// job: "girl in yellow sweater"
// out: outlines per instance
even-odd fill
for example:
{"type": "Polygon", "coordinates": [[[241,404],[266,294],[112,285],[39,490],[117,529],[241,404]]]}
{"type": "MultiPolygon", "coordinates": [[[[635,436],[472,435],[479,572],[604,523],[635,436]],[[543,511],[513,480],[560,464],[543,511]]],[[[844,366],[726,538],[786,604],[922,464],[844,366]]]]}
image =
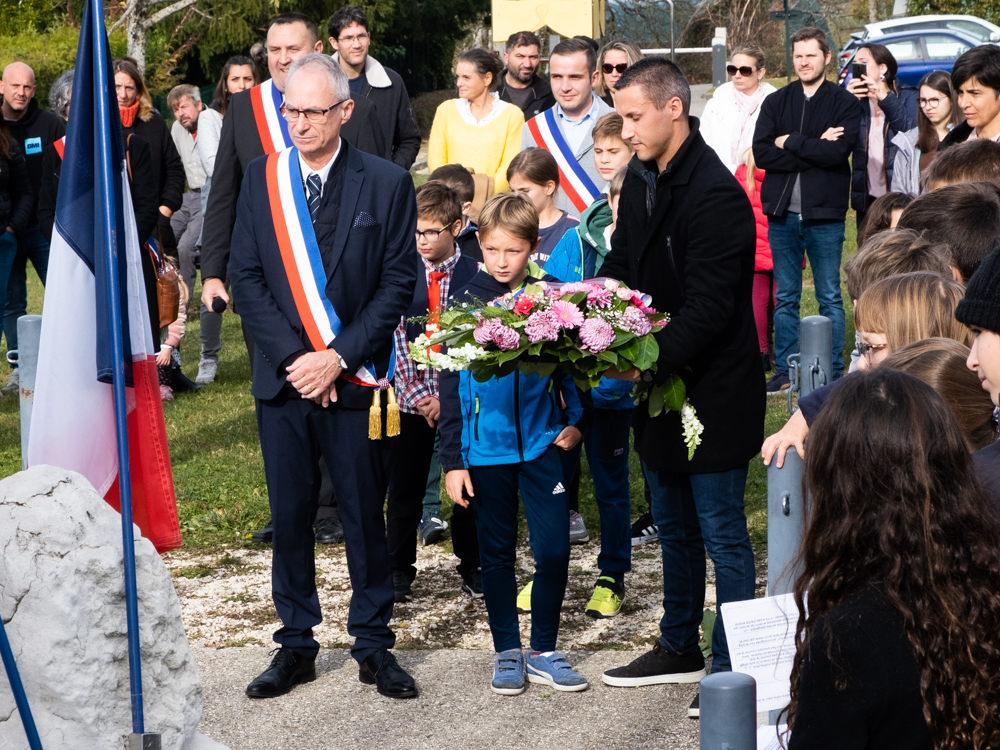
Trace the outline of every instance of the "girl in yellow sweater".
{"type": "Polygon", "coordinates": [[[494,178],[494,192],[498,193],[508,190],[507,167],[520,150],[523,114],[519,107],[500,100],[492,91],[499,83],[502,65],[496,56],[482,49],[473,49],[460,55],[456,68],[456,75],[459,98],[446,101],[437,108],[428,144],[428,167],[431,172],[446,164],[458,164],[494,178]]]}

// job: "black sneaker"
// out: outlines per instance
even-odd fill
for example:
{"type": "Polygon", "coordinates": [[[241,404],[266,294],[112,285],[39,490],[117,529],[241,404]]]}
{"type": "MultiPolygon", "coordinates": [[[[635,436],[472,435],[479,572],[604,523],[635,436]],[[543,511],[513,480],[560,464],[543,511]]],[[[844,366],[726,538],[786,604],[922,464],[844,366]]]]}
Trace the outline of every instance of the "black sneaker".
{"type": "Polygon", "coordinates": [[[766,384],[766,391],[768,395],[783,395],[788,389],[790,385],[790,379],[788,373],[777,372],[766,384]]]}
{"type": "Polygon", "coordinates": [[[705,675],[705,661],[700,651],[687,656],[669,651],[656,642],[651,651],[639,656],[628,665],[603,672],[602,681],[609,686],[634,687],[657,684],[698,683],[705,675]]]}
{"type": "Polygon", "coordinates": [[[657,529],[654,523],[651,513],[648,510],[634,522],[631,527],[631,546],[638,546],[648,542],[658,541],[657,529]]]}
{"type": "Polygon", "coordinates": [[[394,591],[394,601],[397,603],[413,601],[413,593],[411,587],[411,580],[409,574],[405,571],[392,571],[392,579],[394,591]]]}
{"type": "Polygon", "coordinates": [[[691,704],[688,709],[687,715],[689,718],[700,719],[700,690],[695,696],[691,704]]]}
{"type": "Polygon", "coordinates": [[[461,587],[461,591],[467,594],[474,599],[479,599],[483,597],[482,582],[482,575],[481,568],[478,568],[463,575],[463,582],[461,587]]]}
{"type": "Polygon", "coordinates": [[[250,541],[254,543],[272,544],[273,528],[272,522],[270,518],[264,527],[253,532],[250,537],[250,541]]]}

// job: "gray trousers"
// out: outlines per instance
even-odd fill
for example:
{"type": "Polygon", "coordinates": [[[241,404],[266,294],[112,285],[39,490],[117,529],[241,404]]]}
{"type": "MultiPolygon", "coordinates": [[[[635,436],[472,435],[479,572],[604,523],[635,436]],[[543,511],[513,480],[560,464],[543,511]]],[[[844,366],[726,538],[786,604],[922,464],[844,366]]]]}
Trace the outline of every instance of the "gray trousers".
{"type": "MultiPolygon", "coordinates": [[[[193,301],[195,298],[195,254],[201,239],[203,216],[202,211],[203,193],[188,192],[184,194],[182,207],[171,216],[171,226],[177,239],[180,268],[180,272],[188,287],[193,301]]],[[[199,304],[201,352],[200,360],[217,360],[221,347],[222,314],[214,313],[203,304],[199,304]]]]}

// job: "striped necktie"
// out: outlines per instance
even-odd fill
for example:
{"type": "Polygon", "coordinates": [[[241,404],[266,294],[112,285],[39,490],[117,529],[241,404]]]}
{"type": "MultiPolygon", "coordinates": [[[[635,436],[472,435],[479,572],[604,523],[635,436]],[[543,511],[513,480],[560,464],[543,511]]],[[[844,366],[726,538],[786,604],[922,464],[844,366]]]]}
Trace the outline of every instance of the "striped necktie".
{"type": "Polygon", "coordinates": [[[322,189],[322,181],[318,173],[311,173],[307,179],[307,202],[311,220],[314,224],[318,212],[322,189]]]}

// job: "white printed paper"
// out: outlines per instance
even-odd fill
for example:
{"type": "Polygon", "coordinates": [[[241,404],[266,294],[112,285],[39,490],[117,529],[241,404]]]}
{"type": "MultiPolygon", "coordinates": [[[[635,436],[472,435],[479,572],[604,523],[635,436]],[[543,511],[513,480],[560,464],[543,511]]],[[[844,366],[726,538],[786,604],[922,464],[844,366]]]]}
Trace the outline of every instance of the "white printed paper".
{"type": "Polygon", "coordinates": [[[757,713],[786,707],[790,699],[790,676],[795,650],[794,638],[798,612],[792,593],[776,597],[770,597],[722,604],[722,612],[733,671],[748,674],[755,679],[757,690],[757,713]]]}
{"type": "Polygon", "coordinates": [[[779,734],[783,736],[787,735],[788,729],[787,724],[777,725],[779,726],[767,725],[758,727],[757,736],[757,750],[784,750],[781,745],[779,738],[779,734]]]}

